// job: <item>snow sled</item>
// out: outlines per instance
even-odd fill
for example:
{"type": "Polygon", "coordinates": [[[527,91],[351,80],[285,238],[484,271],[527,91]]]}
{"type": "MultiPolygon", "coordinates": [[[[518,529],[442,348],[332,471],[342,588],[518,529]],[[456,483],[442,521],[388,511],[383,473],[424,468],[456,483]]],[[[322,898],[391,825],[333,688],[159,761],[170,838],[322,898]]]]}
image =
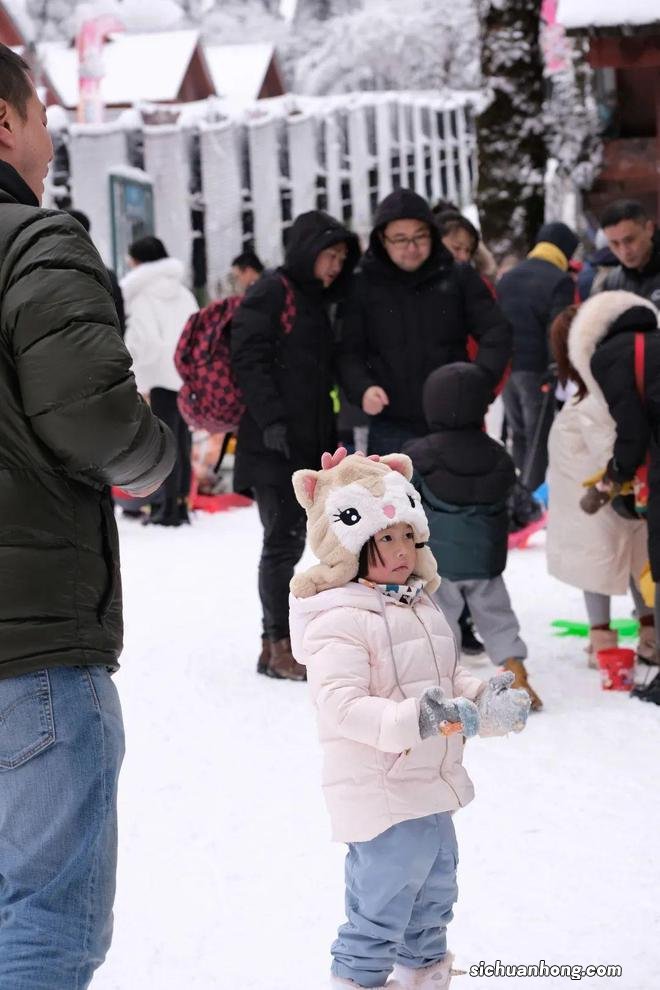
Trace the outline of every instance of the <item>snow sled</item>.
{"type": "Polygon", "coordinates": [[[537,520],[520,529],[508,534],[508,549],[523,549],[527,547],[530,539],[534,534],[540,530],[546,528],[548,513],[544,512],[542,516],[537,520]]]}

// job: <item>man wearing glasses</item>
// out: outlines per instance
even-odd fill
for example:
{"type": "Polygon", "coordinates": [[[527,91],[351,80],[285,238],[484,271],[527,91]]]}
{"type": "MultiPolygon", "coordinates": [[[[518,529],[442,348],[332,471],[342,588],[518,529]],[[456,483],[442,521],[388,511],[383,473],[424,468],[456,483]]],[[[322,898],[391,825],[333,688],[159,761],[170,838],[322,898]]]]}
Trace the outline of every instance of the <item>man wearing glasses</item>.
{"type": "Polygon", "coordinates": [[[422,406],[422,386],[432,370],[452,362],[468,360],[467,343],[468,334],[479,344],[476,362],[495,388],[511,356],[511,328],[482,280],[470,265],[456,263],[442,241],[431,210],[423,198],[411,190],[398,189],[383,200],[377,210],[369,245],[341,320],[340,379],[349,399],[371,416],[369,452],[383,454],[402,449],[405,442],[428,433],[422,406]]]}

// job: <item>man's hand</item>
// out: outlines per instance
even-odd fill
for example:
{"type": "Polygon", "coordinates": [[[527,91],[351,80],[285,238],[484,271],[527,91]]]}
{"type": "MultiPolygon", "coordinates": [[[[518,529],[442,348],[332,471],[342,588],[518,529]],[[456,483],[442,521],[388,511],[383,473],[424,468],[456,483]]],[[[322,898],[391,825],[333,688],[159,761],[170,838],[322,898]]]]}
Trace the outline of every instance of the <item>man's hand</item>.
{"type": "Polygon", "coordinates": [[[275,422],[266,427],[263,432],[263,442],[265,447],[269,450],[279,453],[288,460],[290,460],[290,449],[288,441],[287,428],[285,424],[281,422],[275,422]]]}
{"type": "Polygon", "coordinates": [[[385,390],[378,386],[370,386],[364,393],[362,399],[362,408],[365,413],[369,415],[377,415],[381,413],[385,406],[389,405],[389,399],[385,390]]]}

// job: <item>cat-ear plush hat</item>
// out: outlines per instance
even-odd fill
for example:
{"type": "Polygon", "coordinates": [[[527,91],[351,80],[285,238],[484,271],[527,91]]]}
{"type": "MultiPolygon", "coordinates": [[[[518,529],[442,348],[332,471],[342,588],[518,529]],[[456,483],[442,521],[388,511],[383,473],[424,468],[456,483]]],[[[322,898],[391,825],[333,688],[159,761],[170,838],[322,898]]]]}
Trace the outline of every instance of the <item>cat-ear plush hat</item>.
{"type": "Polygon", "coordinates": [[[440,585],[436,562],[427,544],[429,537],[428,523],[419,494],[410,482],[414,470],[409,456],[397,454],[368,458],[361,454],[347,455],[345,448],[339,448],[334,455],[323,454],[321,471],[304,469],[294,472],[292,480],[297,500],[306,511],[308,519],[307,529],[309,544],[321,563],[293,577],[290,590],[296,598],[306,598],[325,590],[342,586],[357,577],[361,549],[376,533],[398,523],[408,523],[413,529],[416,547],[415,576],[423,580],[427,592],[432,593],[440,585]]]}

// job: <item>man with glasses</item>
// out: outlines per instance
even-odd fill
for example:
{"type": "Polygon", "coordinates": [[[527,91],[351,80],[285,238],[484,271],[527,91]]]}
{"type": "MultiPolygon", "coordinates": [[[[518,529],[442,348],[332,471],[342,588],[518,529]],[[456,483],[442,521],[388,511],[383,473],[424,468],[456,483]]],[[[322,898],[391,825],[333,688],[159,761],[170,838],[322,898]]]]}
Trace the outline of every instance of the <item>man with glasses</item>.
{"type": "Polygon", "coordinates": [[[511,354],[511,334],[509,326],[482,280],[470,265],[457,264],[443,243],[428,203],[411,190],[399,189],[384,199],[377,211],[369,245],[341,320],[340,380],[349,399],[371,416],[369,452],[383,454],[402,449],[405,442],[428,433],[422,406],[422,388],[428,375],[438,367],[457,361],[467,361],[467,335],[478,341],[477,363],[494,389],[504,371],[511,354]]]}

